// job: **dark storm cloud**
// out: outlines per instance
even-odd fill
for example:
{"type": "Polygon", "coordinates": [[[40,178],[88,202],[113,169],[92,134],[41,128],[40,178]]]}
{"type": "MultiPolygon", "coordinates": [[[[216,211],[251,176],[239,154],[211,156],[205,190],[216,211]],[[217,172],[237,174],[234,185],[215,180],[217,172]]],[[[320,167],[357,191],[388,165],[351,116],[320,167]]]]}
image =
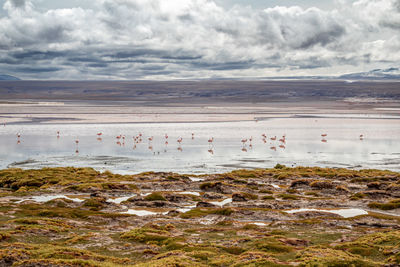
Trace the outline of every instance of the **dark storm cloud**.
{"type": "Polygon", "coordinates": [[[25,73],[23,72],[30,73],[43,73],[56,72],[62,70],[62,68],[54,67],[19,67],[16,69],[20,72],[25,73]]]}
{"type": "Polygon", "coordinates": [[[25,0],[11,0],[10,2],[13,7],[18,8],[25,7],[27,3],[27,1],[25,0]]]}
{"type": "Polygon", "coordinates": [[[259,10],[248,7],[236,6],[226,10],[211,0],[98,0],[94,9],[71,8],[40,11],[28,0],[7,0],[3,8],[8,14],[0,19],[0,72],[12,73],[23,78],[54,79],[102,79],[173,78],[224,77],[236,75],[260,76],[267,71],[271,73],[284,73],[293,70],[313,71],[325,68],[334,69],[343,65],[357,66],[361,63],[400,62],[400,38],[398,34],[400,10],[400,0],[359,0],[353,3],[344,1],[339,10],[325,11],[315,8],[304,9],[299,7],[277,7],[259,10]]]}
{"type": "Polygon", "coordinates": [[[320,32],[310,37],[302,42],[298,48],[305,49],[309,48],[318,44],[324,46],[334,41],[345,33],[345,28],[339,25],[335,25],[335,26],[329,29],[328,31],[320,32]]]}
{"type": "Polygon", "coordinates": [[[24,51],[22,52],[15,52],[10,54],[10,56],[14,58],[14,59],[27,61],[32,60],[47,60],[56,58],[61,57],[65,57],[69,55],[68,51],[62,51],[58,52],[54,51],[24,51]]]}

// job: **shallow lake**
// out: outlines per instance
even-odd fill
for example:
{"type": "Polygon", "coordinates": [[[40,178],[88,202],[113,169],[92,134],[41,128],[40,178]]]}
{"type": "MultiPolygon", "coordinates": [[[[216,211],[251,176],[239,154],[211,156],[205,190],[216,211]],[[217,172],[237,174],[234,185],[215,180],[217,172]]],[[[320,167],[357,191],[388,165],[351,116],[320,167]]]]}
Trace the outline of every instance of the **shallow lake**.
{"type": "Polygon", "coordinates": [[[60,166],[87,166],[102,170],[109,170],[121,173],[137,173],[145,171],[169,171],[194,174],[224,172],[240,168],[263,168],[272,167],[278,163],[290,166],[309,166],[386,169],[400,171],[400,119],[348,118],[286,118],[261,121],[199,123],[112,124],[33,124],[0,126],[0,168],[14,167],[25,168],[36,168],[60,166]],[[137,136],[140,132],[143,136],[141,143],[134,145],[133,136],[137,136]],[[248,141],[243,147],[241,139],[249,139],[253,138],[252,147],[248,141]],[[286,144],[277,141],[286,134],[286,144]],[[115,138],[119,135],[125,135],[125,141],[119,140],[115,138]],[[210,137],[215,137],[212,146],[207,142],[210,137]],[[168,145],[165,144],[165,134],[169,134],[168,145]],[[98,131],[102,133],[101,140],[96,139],[98,131]],[[328,134],[325,138],[326,142],[322,142],[321,134],[328,134]],[[176,140],[182,136],[181,146],[176,140]],[[148,141],[149,136],[153,136],[153,142],[148,141]],[[262,133],[268,138],[263,142],[262,133]],[[277,136],[277,140],[273,141],[269,138],[277,136]],[[17,133],[22,134],[18,142],[17,133]],[[79,139],[79,145],[75,144],[75,139],[79,139]],[[361,133],[365,138],[360,140],[361,133]],[[60,138],[56,137],[60,130],[60,138]]]}

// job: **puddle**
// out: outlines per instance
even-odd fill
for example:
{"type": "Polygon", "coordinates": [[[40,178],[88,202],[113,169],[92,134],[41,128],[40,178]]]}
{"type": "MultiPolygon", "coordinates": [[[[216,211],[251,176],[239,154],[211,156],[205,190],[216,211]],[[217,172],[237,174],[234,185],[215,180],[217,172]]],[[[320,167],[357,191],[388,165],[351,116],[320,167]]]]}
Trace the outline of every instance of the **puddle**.
{"type": "Polygon", "coordinates": [[[271,186],[277,189],[281,189],[280,188],[279,186],[275,184],[271,184],[271,186]]]}
{"type": "Polygon", "coordinates": [[[146,210],[140,210],[132,209],[128,209],[128,211],[124,212],[120,212],[123,214],[127,214],[140,216],[144,216],[159,215],[165,215],[169,212],[162,212],[164,213],[158,212],[154,212],[146,210]]]}
{"type": "Polygon", "coordinates": [[[189,177],[190,180],[196,182],[203,181],[206,179],[194,177],[189,177]]]}
{"type": "Polygon", "coordinates": [[[309,211],[314,211],[325,212],[330,213],[337,214],[345,218],[349,218],[354,217],[361,215],[365,215],[369,213],[368,212],[362,209],[356,209],[352,208],[348,209],[334,209],[330,210],[316,209],[310,209],[305,208],[301,209],[296,209],[284,211],[287,213],[293,214],[293,213],[309,211]]]}
{"type": "Polygon", "coordinates": [[[191,195],[200,196],[200,193],[198,192],[184,191],[185,192],[180,192],[177,194],[187,194],[191,195]]]}
{"type": "Polygon", "coordinates": [[[250,223],[258,226],[266,226],[267,224],[259,222],[252,222],[254,223],[250,223]]]}
{"type": "Polygon", "coordinates": [[[186,207],[175,209],[178,211],[182,213],[185,213],[197,207],[195,206],[197,205],[192,205],[194,206],[184,206],[186,207]]]}
{"type": "Polygon", "coordinates": [[[38,202],[45,202],[60,198],[62,198],[74,201],[75,202],[83,202],[84,200],[77,198],[72,198],[65,195],[48,195],[44,196],[33,196],[29,198],[20,200],[14,203],[21,203],[28,200],[38,202]]]}
{"type": "Polygon", "coordinates": [[[137,196],[138,195],[134,194],[133,195],[125,196],[126,197],[111,198],[106,201],[110,203],[121,204],[121,202],[126,201],[130,198],[133,197],[137,196]]]}
{"type": "Polygon", "coordinates": [[[222,207],[227,204],[230,203],[232,203],[232,198],[227,198],[229,199],[226,199],[220,202],[209,202],[212,204],[222,207]]]}

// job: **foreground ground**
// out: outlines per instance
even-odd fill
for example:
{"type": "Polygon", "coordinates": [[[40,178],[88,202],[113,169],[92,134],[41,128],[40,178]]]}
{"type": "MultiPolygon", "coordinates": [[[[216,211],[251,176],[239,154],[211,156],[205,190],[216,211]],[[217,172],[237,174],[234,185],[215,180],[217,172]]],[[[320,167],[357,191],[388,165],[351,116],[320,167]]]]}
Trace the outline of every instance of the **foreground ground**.
{"type": "Polygon", "coordinates": [[[89,168],[60,168],[36,170],[9,169],[0,171],[0,266],[248,266],[399,266],[400,259],[400,173],[385,171],[311,168],[301,167],[293,168],[277,165],[274,169],[240,170],[231,173],[196,176],[170,173],[146,173],[122,176],[108,172],[101,173],[89,168]],[[291,213],[290,210],[300,208],[315,209],[291,213]],[[347,210],[347,216],[335,214],[339,210],[347,210]]]}

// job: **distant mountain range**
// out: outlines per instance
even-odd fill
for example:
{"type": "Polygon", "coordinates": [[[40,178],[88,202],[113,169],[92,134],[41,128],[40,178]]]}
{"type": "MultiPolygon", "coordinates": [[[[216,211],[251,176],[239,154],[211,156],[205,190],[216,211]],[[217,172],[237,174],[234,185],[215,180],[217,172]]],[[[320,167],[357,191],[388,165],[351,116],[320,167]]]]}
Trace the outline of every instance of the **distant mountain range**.
{"type": "Polygon", "coordinates": [[[398,68],[389,68],[387,69],[376,69],[366,72],[355,73],[347,74],[339,76],[339,79],[363,80],[400,80],[400,69],[398,68]]]}
{"type": "Polygon", "coordinates": [[[10,75],[0,74],[0,80],[5,81],[17,81],[21,79],[18,78],[10,75]]]}

